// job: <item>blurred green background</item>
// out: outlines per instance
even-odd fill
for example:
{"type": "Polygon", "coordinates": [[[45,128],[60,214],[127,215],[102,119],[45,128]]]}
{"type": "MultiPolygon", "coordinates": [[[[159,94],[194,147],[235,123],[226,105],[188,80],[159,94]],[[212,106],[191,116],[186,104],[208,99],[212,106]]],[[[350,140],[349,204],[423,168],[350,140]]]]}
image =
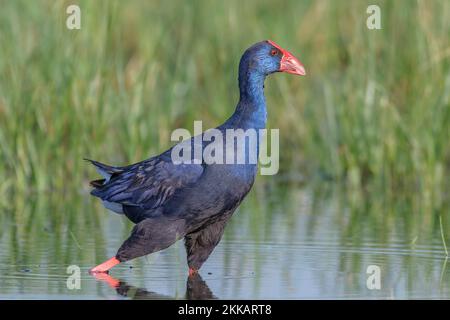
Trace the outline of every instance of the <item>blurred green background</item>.
{"type": "Polygon", "coordinates": [[[301,173],[308,178],[316,177],[344,181],[357,188],[369,184],[384,192],[413,192],[431,203],[442,202],[450,165],[450,80],[449,65],[450,3],[446,1],[377,1],[382,13],[382,30],[368,30],[366,9],[373,1],[174,1],[35,1],[2,1],[0,15],[0,177],[0,195],[7,198],[11,191],[24,192],[81,188],[91,172],[81,158],[88,157],[118,165],[140,160],[163,151],[171,145],[170,134],[175,127],[192,128],[193,120],[202,119],[205,127],[215,127],[231,114],[238,99],[237,68],[241,53],[253,43],[265,39],[273,39],[297,55],[307,68],[308,76],[303,79],[281,74],[268,78],[266,86],[270,128],[280,128],[281,146],[281,174],[301,173]],[[82,29],[70,31],[66,27],[66,7],[74,3],[81,5],[82,29]]]}
{"type": "MultiPolygon", "coordinates": [[[[104,239],[96,233],[105,213],[99,202],[88,196],[88,181],[97,175],[82,159],[86,156],[115,166],[136,162],[168,149],[172,130],[181,127],[192,129],[194,120],[204,120],[204,128],[218,126],[232,113],[238,100],[237,79],[239,58],[246,48],[258,41],[272,39],[296,55],[305,65],[308,75],[302,78],[279,73],[266,80],[269,128],[280,128],[280,174],[273,176],[259,177],[245,208],[252,238],[262,240],[276,215],[283,214],[295,220],[302,208],[291,208],[283,213],[272,211],[270,203],[283,203],[283,194],[293,194],[299,185],[317,190],[330,189],[339,195],[335,225],[342,233],[343,243],[350,236],[358,244],[362,224],[377,230],[374,241],[387,244],[396,227],[403,226],[400,234],[407,245],[431,238],[442,246],[441,238],[448,238],[450,150],[450,2],[445,0],[349,1],[250,1],[50,1],[0,0],[0,224],[0,236],[8,239],[10,251],[4,261],[31,262],[39,250],[30,250],[45,230],[55,235],[42,245],[56,248],[49,261],[70,263],[75,256],[89,264],[94,262],[91,251],[76,251],[85,246],[86,231],[96,236],[96,262],[106,257],[104,239]],[[382,30],[369,30],[366,26],[368,4],[377,4],[381,7],[382,30]],[[66,9],[70,3],[81,6],[81,30],[67,30],[66,9]],[[59,244],[62,238],[71,249],[65,254],[59,244]]],[[[235,234],[239,221],[231,225],[224,238],[235,234]]],[[[130,230],[128,224],[117,237],[124,239],[130,230]]]]}

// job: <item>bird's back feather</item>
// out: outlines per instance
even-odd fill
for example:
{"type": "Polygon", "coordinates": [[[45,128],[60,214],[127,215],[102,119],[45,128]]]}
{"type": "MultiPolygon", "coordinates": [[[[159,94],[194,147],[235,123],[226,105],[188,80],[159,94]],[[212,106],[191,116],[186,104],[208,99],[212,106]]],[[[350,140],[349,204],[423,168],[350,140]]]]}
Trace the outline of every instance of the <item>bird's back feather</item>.
{"type": "Polygon", "coordinates": [[[163,206],[173,195],[177,190],[197,181],[203,172],[203,166],[196,164],[173,164],[169,154],[163,154],[126,167],[115,167],[106,165],[92,160],[88,160],[101,172],[105,179],[91,181],[91,185],[95,188],[91,191],[91,194],[102,199],[106,207],[116,212],[123,211],[132,221],[137,220],[137,216],[141,217],[146,213],[150,213],[156,209],[163,206]],[[108,175],[106,178],[103,174],[108,175]]]}

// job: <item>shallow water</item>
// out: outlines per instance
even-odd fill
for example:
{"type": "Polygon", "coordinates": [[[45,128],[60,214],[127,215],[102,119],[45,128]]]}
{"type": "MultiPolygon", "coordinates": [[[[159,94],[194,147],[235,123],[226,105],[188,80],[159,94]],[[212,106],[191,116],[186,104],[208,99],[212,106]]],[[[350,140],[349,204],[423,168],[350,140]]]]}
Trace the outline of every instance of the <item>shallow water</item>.
{"type": "MultiPolygon", "coordinates": [[[[437,213],[422,212],[408,202],[385,203],[379,199],[357,199],[347,198],[333,188],[275,188],[256,187],[230,221],[223,239],[201,270],[200,276],[188,279],[183,243],[180,242],[164,251],[117,266],[111,271],[109,280],[118,283],[117,287],[110,286],[106,280],[96,279],[87,273],[90,268],[113,255],[133,226],[121,216],[109,213],[84,191],[69,198],[55,194],[39,195],[25,202],[18,201],[1,217],[0,252],[0,299],[183,299],[215,298],[232,299],[296,299],[301,298],[350,299],[378,298],[389,299],[429,298],[450,298],[450,272],[443,245],[437,213]],[[372,265],[379,266],[381,288],[370,290],[367,286],[367,268],[372,265]],[[78,265],[81,271],[80,289],[68,289],[68,265],[78,265]]],[[[444,221],[444,233],[450,229],[444,221]]]]}

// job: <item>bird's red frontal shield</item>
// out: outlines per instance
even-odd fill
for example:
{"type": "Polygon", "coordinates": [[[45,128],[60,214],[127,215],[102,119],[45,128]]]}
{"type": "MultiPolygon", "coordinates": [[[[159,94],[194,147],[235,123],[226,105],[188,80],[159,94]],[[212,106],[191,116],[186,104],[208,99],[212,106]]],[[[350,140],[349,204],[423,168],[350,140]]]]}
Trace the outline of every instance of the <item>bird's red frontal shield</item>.
{"type": "Polygon", "coordinates": [[[281,51],[283,55],[280,62],[280,67],[279,71],[303,76],[306,75],[306,71],[303,65],[293,54],[286,50],[280,47],[279,45],[274,42],[270,40],[267,42],[281,51]]]}

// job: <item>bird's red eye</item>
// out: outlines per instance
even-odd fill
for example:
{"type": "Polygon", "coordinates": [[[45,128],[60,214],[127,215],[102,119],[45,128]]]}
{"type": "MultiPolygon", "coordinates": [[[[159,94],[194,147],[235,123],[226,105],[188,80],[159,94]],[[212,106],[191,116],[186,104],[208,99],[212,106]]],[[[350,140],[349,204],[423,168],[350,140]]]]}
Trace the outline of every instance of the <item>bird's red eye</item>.
{"type": "Polygon", "coordinates": [[[272,49],[271,51],[271,55],[273,56],[277,55],[278,51],[276,49],[272,49]]]}

